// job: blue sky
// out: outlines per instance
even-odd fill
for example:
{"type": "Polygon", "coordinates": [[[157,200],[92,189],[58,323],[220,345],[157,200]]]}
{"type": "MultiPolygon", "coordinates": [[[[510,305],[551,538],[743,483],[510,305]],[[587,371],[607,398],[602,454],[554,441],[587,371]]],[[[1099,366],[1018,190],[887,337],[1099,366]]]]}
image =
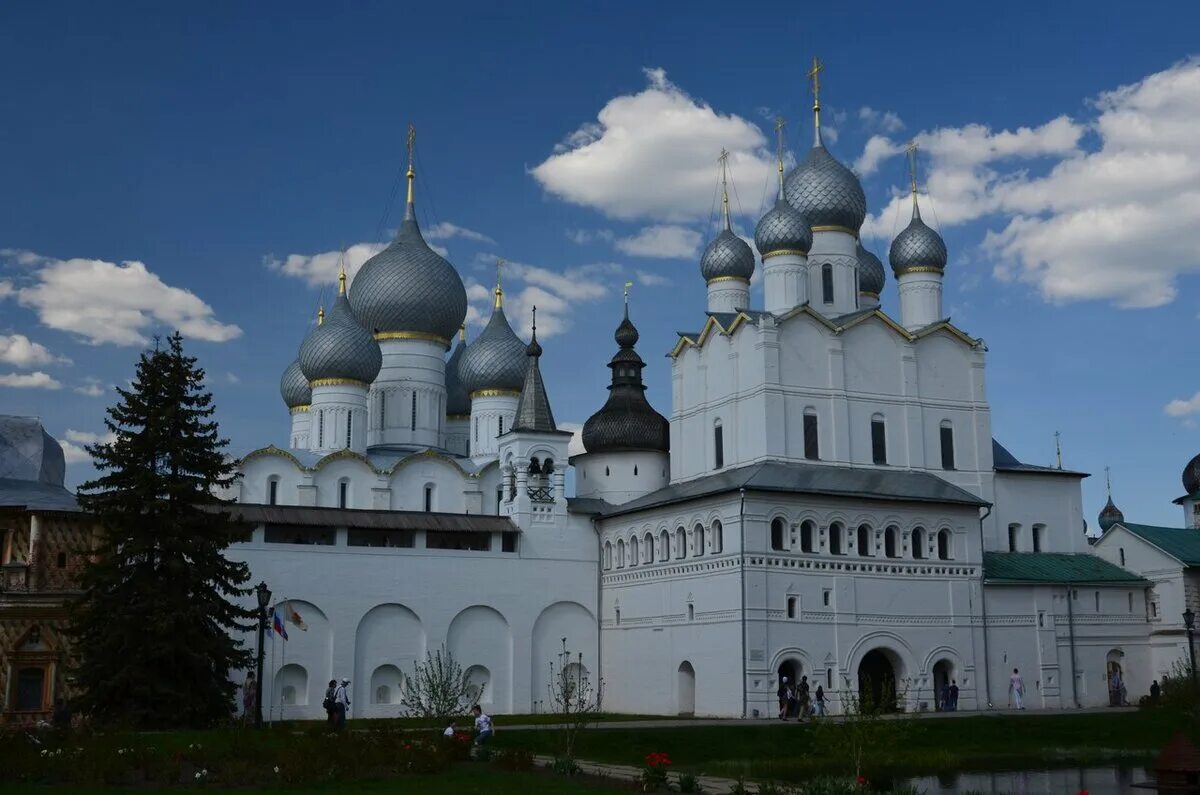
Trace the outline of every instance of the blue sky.
{"type": "MultiPolygon", "coordinates": [[[[944,307],[958,325],[987,341],[994,434],[1024,461],[1050,463],[1060,430],[1066,465],[1098,474],[1084,485],[1086,514],[1093,518],[1103,503],[1103,467],[1112,465],[1116,500],[1131,520],[1178,523],[1179,470],[1200,446],[1200,379],[1190,370],[1197,327],[1200,193],[1200,65],[1191,60],[1200,9],[1189,3],[1129,13],[1127,4],[944,4],[863,6],[759,4],[748,14],[723,4],[323,4],[46,3],[0,8],[0,181],[0,412],[40,415],[51,433],[76,445],[101,432],[109,385],[126,380],[142,341],[181,325],[210,375],[223,429],[238,451],[286,439],[287,418],[276,389],[346,245],[360,262],[398,224],[406,126],[417,125],[418,204],[423,227],[470,283],[474,307],[482,310],[496,255],[514,262],[507,277],[511,312],[537,302],[546,349],[543,365],[558,420],[580,423],[603,402],[623,281],[635,280],[633,304],[655,406],[669,412],[668,352],[678,331],[700,328],[704,303],[697,251],[710,234],[718,149],[732,150],[737,230],[748,237],[770,190],[774,116],[788,118],[788,152],[803,152],[811,141],[807,68],[814,53],[823,58],[826,141],[835,155],[861,172],[871,212],[865,240],[881,256],[905,219],[896,202],[906,180],[902,143],[917,138],[929,209],[951,248],[944,307]]],[[[87,476],[87,464],[75,463],[71,482],[87,476]]],[[[896,307],[891,274],[884,308],[896,307]]]]}

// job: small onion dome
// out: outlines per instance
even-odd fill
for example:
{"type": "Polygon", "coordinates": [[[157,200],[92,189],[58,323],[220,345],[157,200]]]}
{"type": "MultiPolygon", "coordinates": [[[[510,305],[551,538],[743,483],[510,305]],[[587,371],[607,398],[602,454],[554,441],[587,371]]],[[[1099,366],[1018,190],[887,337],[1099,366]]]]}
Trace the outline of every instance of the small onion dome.
{"type": "Polygon", "coordinates": [[[625,317],[614,335],[620,347],[608,365],[612,371],[612,379],[607,400],[603,407],[586,421],[582,430],[582,440],[587,453],[642,451],[670,452],[670,423],[646,401],[642,372],[645,364],[633,347],[640,335],[629,319],[627,308],[625,317]]]}
{"type": "Polygon", "coordinates": [[[890,247],[889,258],[892,269],[896,276],[915,271],[943,271],[948,259],[946,246],[939,234],[923,223],[914,195],[913,215],[909,225],[894,239],[890,247]]]}
{"type": "Polygon", "coordinates": [[[727,226],[707,247],[701,259],[701,273],[706,282],[722,279],[739,279],[749,282],[755,267],[755,257],[748,244],[738,236],[727,226]]]}
{"type": "Polygon", "coordinates": [[[280,384],[280,392],[286,406],[290,409],[310,405],[312,395],[311,388],[300,367],[298,358],[292,362],[283,373],[280,384]]]}
{"type": "Polygon", "coordinates": [[[835,158],[819,143],[810,149],[806,157],[788,176],[785,183],[785,194],[788,202],[808,221],[813,231],[841,230],[856,235],[866,216],[866,199],[860,180],[835,158]]]}
{"type": "Polygon", "coordinates": [[[792,253],[807,254],[812,244],[812,234],[808,223],[804,216],[785,200],[781,194],[772,208],[758,222],[755,233],[755,245],[761,257],[766,258],[776,254],[792,253]]]}
{"type": "Polygon", "coordinates": [[[1200,454],[1191,459],[1185,467],[1182,474],[1182,483],[1186,494],[1189,496],[1196,494],[1200,489],[1200,454]]]}
{"type": "Polygon", "coordinates": [[[863,247],[860,242],[857,248],[857,254],[859,269],[859,293],[867,293],[878,297],[882,292],[886,278],[884,266],[877,256],[863,247]]]}
{"type": "Polygon", "coordinates": [[[417,224],[414,207],[410,199],[405,217],[395,239],[382,251],[366,261],[355,276],[350,296],[355,315],[365,327],[377,334],[429,338],[444,342],[447,346],[466,316],[467,300],[463,282],[454,267],[425,242],[417,224]]]}
{"type": "MultiPolygon", "coordinates": [[[[488,323],[482,332],[465,350],[458,364],[458,374],[464,387],[470,395],[483,390],[501,390],[519,393],[523,386],[528,365],[527,346],[518,338],[509,325],[501,306],[496,306],[488,323]]],[[[498,288],[497,303],[500,303],[501,295],[498,288]]]]}
{"type": "Polygon", "coordinates": [[[299,364],[304,377],[311,383],[327,379],[355,381],[367,385],[374,381],[382,366],[382,355],[378,342],[355,318],[343,288],[323,322],[312,330],[301,345],[299,356],[299,364]]]}
{"type": "Polygon", "coordinates": [[[470,414],[470,397],[458,374],[458,367],[464,353],[468,346],[465,339],[461,339],[446,364],[445,373],[445,378],[447,394],[446,413],[449,416],[464,416],[470,414]]]}
{"type": "Polygon", "coordinates": [[[1106,531],[1115,524],[1124,522],[1124,518],[1123,514],[1115,505],[1112,500],[1110,495],[1098,518],[1098,523],[1101,530],[1106,531]]]}

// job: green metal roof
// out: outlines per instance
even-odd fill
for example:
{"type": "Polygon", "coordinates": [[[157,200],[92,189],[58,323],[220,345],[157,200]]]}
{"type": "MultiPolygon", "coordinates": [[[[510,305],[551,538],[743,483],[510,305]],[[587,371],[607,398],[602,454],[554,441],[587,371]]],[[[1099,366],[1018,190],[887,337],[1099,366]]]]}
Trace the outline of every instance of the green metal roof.
{"type": "Polygon", "coordinates": [[[1062,584],[1111,584],[1146,585],[1149,581],[1092,554],[984,552],[984,578],[986,583],[996,584],[1037,583],[1062,584]]]}
{"type": "Polygon", "coordinates": [[[1195,530],[1136,524],[1121,522],[1121,526],[1180,561],[1186,566],[1200,566],[1200,531],[1195,530]]]}

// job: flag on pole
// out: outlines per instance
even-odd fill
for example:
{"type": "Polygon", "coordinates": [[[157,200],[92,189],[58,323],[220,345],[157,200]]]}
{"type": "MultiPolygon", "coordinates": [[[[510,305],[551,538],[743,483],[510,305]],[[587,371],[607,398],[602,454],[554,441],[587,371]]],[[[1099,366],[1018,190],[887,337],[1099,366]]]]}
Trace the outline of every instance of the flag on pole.
{"type": "Polygon", "coordinates": [[[303,631],[307,631],[307,627],[301,615],[294,608],[290,602],[286,606],[288,618],[289,621],[303,631]]]}
{"type": "Polygon", "coordinates": [[[280,636],[286,641],[288,637],[284,623],[283,617],[278,606],[273,609],[273,616],[272,616],[274,632],[280,636]]]}

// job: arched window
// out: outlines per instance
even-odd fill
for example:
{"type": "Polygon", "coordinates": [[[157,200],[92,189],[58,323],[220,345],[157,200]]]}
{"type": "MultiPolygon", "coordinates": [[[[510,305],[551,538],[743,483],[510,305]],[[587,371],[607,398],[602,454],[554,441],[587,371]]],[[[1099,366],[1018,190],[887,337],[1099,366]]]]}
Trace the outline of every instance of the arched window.
{"type": "Polygon", "coordinates": [[[952,539],[950,529],[944,528],[938,532],[937,540],[938,554],[939,560],[948,560],[952,559],[952,539]]]}
{"type": "Polygon", "coordinates": [[[325,412],[323,409],[318,411],[318,421],[317,434],[318,448],[324,447],[324,422],[325,412]]]}
{"type": "Polygon", "coordinates": [[[353,417],[355,412],[351,411],[348,411],[346,417],[346,430],[345,447],[348,449],[352,447],[353,417]]]}
{"type": "Polygon", "coordinates": [[[270,505],[274,505],[278,504],[278,495],[279,477],[273,476],[267,480],[267,503],[270,505]]]}
{"type": "Polygon", "coordinates": [[[435,508],[435,504],[434,500],[435,496],[435,488],[434,484],[426,484],[424,487],[424,512],[433,512],[435,508]]]}
{"type": "Polygon", "coordinates": [[[544,477],[549,478],[554,472],[554,462],[552,458],[546,458],[543,462],[541,472],[544,477]]]}
{"type": "Polygon", "coordinates": [[[888,558],[894,558],[898,557],[898,540],[899,530],[894,526],[888,526],[885,531],[885,556],[888,558]]]}
{"type": "Polygon", "coordinates": [[[831,554],[837,555],[841,555],[845,554],[844,547],[844,526],[839,522],[834,522],[829,527],[829,550],[831,554]]]}
{"type": "Polygon", "coordinates": [[[1126,560],[1125,551],[1123,548],[1119,548],[1119,554],[1120,564],[1123,568],[1126,564],[1126,560]]]}
{"type": "Polygon", "coordinates": [[[411,396],[410,419],[410,430],[415,431],[417,412],[417,393],[415,389],[411,396]]]}
{"type": "Polygon", "coordinates": [[[665,562],[670,559],[670,538],[667,530],[663,529],[660,534],[659,539],[659,545],[658,556],[659,560],[665,562]]]}
{"type": "Polygon", "coordinates": [[[693,531],[693,548],[695,556],[701,556],[705,554],[705,531],[702,524],[696,524],[693,531]]]}
{"type": "Polygon", "coordinates": [[[822,265],[821,273],[822,283],[822,296],[824,304],[832,304],[834,301],[834,286],[832,266],[829,262],[822,265]]]}
{"type": "Polygon", "coordinates": [[[645,563],[649,564],[653,563],[655,559],[654,548],[654,542],[652,534],[646,533],[643,540],[642,547],[644,559],[645,563]]]}
{"type": "Polygon", "coordinates": [[[814,523],[810,520],[804,520],[800,526],[800,539],[802,552],[811,553],[814,551],[814,544],[815,528],[814,523]]]}
{"type": "Polygon", "coordinates": [[[885,418],[880,414],[876,414],[871,419],[871,429],[872,461],[876,464],[887,464],[887,446],[885,418]]]}
{"type": "Polygon", "coordinates": [[[619,539],[616,548],[616,568],[623,568],[626,564],[626,546],[623,539],[619,539]]]}
{"type": "Polygon", "coordinates": [[[606,466],[605,469],[605,475],[606,477],[610,476],[610,467],[606,466]]]}
{"type": "Polygon", "coordinates": [[[723,528],[722,523],[718,520],[714,520],[712,527],[712,550],[713,554],[720,554],[723,550],[723,528]]]}
{"type": "Polygon", "coordinates": [[[675,542],[676,546],[675,553],[675,558],[680,559],[685,558],[687,553],[687,545],[686,532],[684,527],[681,526],[677,528],[675,535],[675,542]]]}
{"type": "Polygon", "coordinates": [[[777,517],[771,522],[771,551],[785,551],[785,536],[786,524],[783,518],[777,517]]]}
{"type": "Polygon", "coordinates": [[[872,536],[872,528],[865,524],[861,524],[857,529],[856,539],[857,545],[857,551],[860,556],[874,556],[874,540],[872,536]]]}
{"type": "Polygon", "coordinates": [[[378,419],[376,424],[378,428],[383,428],[387,427],[386,422],[386,390],[380,390],[378,394],[378,419]]]}
{"type": "Polygon", "coordinates": [[[955,470],[954,438],[952,425],[949,420],[942,420],[940,427],[940,438],[941,458],[942,468],[945,470],[955,470]]]}
{"type": "Polygon", "coordinates": [[[344,478],[338,481],[338,507],[344,509],[349,507],[349,483],[348,479],[344,478]]]}
{"type": "Polygon", "coordinates": [[[1019,547],[1019,540],[1021,525],[1017,523],[1008,524],[1008,552],[1017,552],[1019,547]]]}
{"type": "Polygon", "coordinates": [[[1032,535],[1033,551],[1034,553],[1045,551],[1045,525],[1041,524],[1036,524],[1032,526],[1032,535]]]}
{"type": "Polygon", "coordinates": [[[811,460],[819,460],[819,432],[818,417],[814,408],[809,407],[804,410],[803,419],[803,432],[804,458],[811,460]]]}
{"type": "Polygon", "coordinates": [[[631,566],[637,566],[639,563],[639,544],[637,536],[632,536],[629,542],[629,557],[631,566]]]}
{"type": "Polygon", "coordinates": [[[503,435],[504,431],[504,418],[501,414],[498,418],[498,435],[503,435]]]}
{"type": "Polygon", "coordinates": [[[714,468],[719,469],[723,467],[724,463],[723,436],[723,429],[721,420],[717,419],[713,429],[714,451],[714,468]]]}
{"type": "Polygon", "coordinates": [[[612,563],[612,547],[611,542],[606,541],[604,546],[603,557],[603,565],[606,570],[611,569],[612,563]]]}
{"type": "Polygon", "coordinates": [[[925,528],[917,527],[912,530],[912,555],[914,559],[926,559],[926,549],[927,541],[925,528]]]}
{"type": "Polygon", "coordinates": [[[637,477],[638,475],[638,467],[639,466],[635,465],[633,471],[634,476],[637,477]]]}

